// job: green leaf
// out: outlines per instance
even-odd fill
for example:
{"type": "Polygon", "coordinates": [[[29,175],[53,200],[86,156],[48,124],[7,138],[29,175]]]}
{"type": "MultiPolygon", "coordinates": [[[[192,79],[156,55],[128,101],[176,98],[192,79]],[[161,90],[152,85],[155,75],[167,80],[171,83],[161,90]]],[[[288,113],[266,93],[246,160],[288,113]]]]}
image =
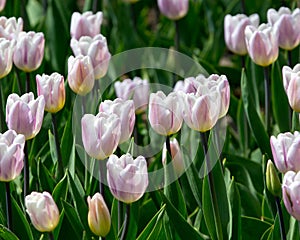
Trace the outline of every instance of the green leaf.
{"type": "Polygon", "coordinates": [[[52,192],[53,189],[55,185],[55,182],[52,177],[51,174],[47,168],[42,162],[39,158],[38,163],[38,177],[42,190],[45,191],[52,192]]]}
{"type": "Polygon", "coordinates": [[[5,226],[1,225],[0,226],[0,239],[5,240],[18,240],[19,238],[12,232],[7,228],[5,226]]]}
{"type": "Polygon", "coordinates": [[[290,219],[290,221],[289,226],[290,226],[288,230],[286,230],[287,234],[287,239],[290,240],[300,239],[299,228],[299,224],[297,220],[291,216],[290,219]]]}
{"type": "Polygon", "coordinates": [[[58,182],[53,191],[52,195],[54,200],[57,204],[60,209],[62,209],[61,201],[60,201],[61,199],[66,200],[67,195],[68,191],[68,185],[67,172],[62,179],[58,182]]]}
{"type": "Polygon", "coordinates": [[[242,238],[243,240],[247,240],[260,239],[267,230],[272,226],[270,223],[263,221],[262,221],[259,219],[250,217],[242,216],[242,238]]]}
{"type": "Polygon", "coordinates": [[[57,158],[58,160],[57,154],[55,141],[54,136],[51,132],[50,128],[48,131],[49,142],[50,148],[50,152],[52,160],[54,164],[57,163],[57,158]]]}

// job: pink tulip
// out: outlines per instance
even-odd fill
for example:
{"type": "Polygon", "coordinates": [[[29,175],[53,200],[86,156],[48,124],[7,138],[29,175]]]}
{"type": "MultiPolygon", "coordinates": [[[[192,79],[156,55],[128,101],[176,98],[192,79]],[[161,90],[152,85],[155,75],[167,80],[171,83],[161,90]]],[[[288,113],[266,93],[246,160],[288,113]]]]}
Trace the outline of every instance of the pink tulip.
{"type": "Polygon", "coordinates": [[[83,96],[90,92],[92,89],[94,85],[95,79],[94,75],[94,71],[91,59],[89,56],[87,56],[80,55],[76,57],[70,56],[68,60],[68,82],[71,89],[76,93],[83,96]]]}
{"type": "Polygon", "coordinates": [[[45,104],[44,96],[40,96],[35,100],[32,92],[24,94],[20,97],[14,93],[9,95],[7,99],[6,110],[6,121],[8,128],[14,130],[19,134],[23,134],[26,140],[33,138],[38,134],[41,128],[43,120],[45,104]]]}
{"type": "Polygon", "coordinates": [[[224,19],[224,28],[225,42],[228,49],[236,54],[243,55],[247,54],[247,49],[245,39],[245,33],[244,33],[246,26],[251,25],[255,27],[258,27],[259,22],[259,18],[258,14],[253,14],[248,17],[246,15],[242,14],[238,14],[234,16],[227,14],[224,19]]]}
{"type": "Polygon", "coordinates": [[[37,88],[38,96],[44,96],[45,102],[45,111],[52,113],[56,113],[62,109],[65,103],[65,93],[64,78],[61,74],[57,73],[53,73],[50,76],[45,74],[42,75],[42,76],[38,74],[36,77],[37,88]]]}
{"type": "Polygon", "coordinates": [[[165,136],[173,134],[179,131],[182,125],[183,120],[181,114],[181,108],[179,99],[180,97],[178,93],[174,92],[170,93],[167,97],[161,90],[156,93],[151,93],[149,103],[149,111],[148,116],[151,126],[157,133],[165,136]]]}
{"type": "Polygon", "coordinates": [[[103,160],[110,156],[116,149],[118,145],[120,139],[121,133],[121,122],[119,118],[116,114],[108,114],[104,112],[100,112],[95,116],[91,114],[85,114],[81,120],[82,130],[82,139],[85,151],[87,152],[89,156],[99,160],[103,160]]]}
{"type": "Polygon", "coordinates": [[[7,18],[5,16],[1,16],[0,19],[0,36],[9,40],[13,40],[13,39],[17,40],[18,38],[19,33],[23,31],[23,19],[21,18],[16,19],[15,17],[7,18]]]}
{"type": "Polygon", "coordinates": [[[94,38],[87,36],[83,36],[78,40],[74,39],[76,38],[71,39],[71,47],[75,56],[82,55],[86,56],[90,56],[93,65],[95,78],[96,79],[102,78],[106,73],[109,65],[109,61],[111,57],[111,55],[108,48],[106,39],[103,35],[99,34],[94,37],[94,38]]]}
{"type": "Polygon", "coordinates": [[[6,4],[6,0],[0,0],[0,10],[1,12],[4,8],[6,4]]]}
{"type": "Polygon", "coordinates": [[[158,6],[161,13],[170,19],[175,20],[177,20],[184,17],[187,14],[189,6],[189,1],[187,0],[158,0],[158,6]]]}
{"type": "Polygon", "coordinates": [[[2,134],[0,132],[0,181],[8,182],[14,180],[18,176],[19,176],[23,168],[24,162],[23,164],[25,139],[24,135],[18,134],[13,130],[9,130],[2,134]]]}
{"type": "Polygon", "coordinates": [[[177,81],[174,87],[173,91],[176,92],[183,91],[181,92],[188,93],[196,93],[198,88],[199,84],[195,78],[194,77],[190,77],[183,80],[177,81]]]}
{"type": "Polygon", "coordinates": [[[281,7],[278,11],[278,12],[274,9],[269,9],[267,13],[268,21],[270,24],[274,26],[275,30],[278,34],[279,39],[278,40],[279,47],[280,47],[286,50],[291,50],[298,46],[300,41],[300,8],[296,8],[292,13],[289,8],[285,7],[281,7]]]}
{"type": "Polygon", "coordinates": [[[148,179],[147,164],[145,159],[143,156],[139,156],[135,159],[129,154],[124,154],[120,158],[115,155],[111,155],[108,160],[107,165],[107,179],[110,190],[114,197],[120,201],[127,203],[131,203],[136,201],[140,199],[143,195],[147,188],[148,184],[148,179]]]}
{"type": "Polygon", "coordinates": [[[8,75],[10,72],[12,68],[12,66],[13,60],[12,60],[14,49],[15,44],[15,40],[8,40],[4,38],[0,38],[0,78],[2,78],[8,75]]]}
{"type": "Polygon", "coordinates": [[[134,128],[135,120],[135,111],[134,104],[132,100],[123,100],[119,98],[118,98],[113,101],[109,100],[106,100],[100,104],[99,108],[99,112],[106,112],[107,114],[111,114],[113,113],[117,115],[120,119],[121,123],[121,134],[120,138],[119,143],[120,144],[126,141],[130,138],[134,128]]]}
{"type": "Polygon", "coordinates": [[[82,14],[75,12],[72,14],[71,21],[71,25],[70,29],[71,37],[76,39],[80,39],[80,37],[84,36],[88,36],[93,37],[100,33],[100,29],[102,22],[103,16],[102,12],[98,12],[94,15],[91,11],[87,11],[82,14]]]}

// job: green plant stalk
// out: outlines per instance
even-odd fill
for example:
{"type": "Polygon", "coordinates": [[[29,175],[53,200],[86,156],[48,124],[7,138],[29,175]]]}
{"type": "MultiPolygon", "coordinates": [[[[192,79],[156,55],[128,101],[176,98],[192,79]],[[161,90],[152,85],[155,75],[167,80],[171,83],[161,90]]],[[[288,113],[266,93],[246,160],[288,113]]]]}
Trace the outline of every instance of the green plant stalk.
{"type": "MultiPolygon", "coordinates": [[[[245,110],[243,115],[244,129],[245,140],[244,145],[244,156],[247,157],[248,142],[249,130],[248,122],[246,112],[245,114],[245,110]]],[[[241,65],[243,71],[243,68],[245,72],[246,68],[246,62],[245,55],[244,55],[242,56],[241,57],[241,65]]]]}
{"type": "MultiPolygon", "coordinates": [[[[166,147],[167,151],[171,158],[169,159],[172,159],[172,156],[170,144],[170,136],[167,136],[166,139],[166,147]]],[[[168,164],[167,162],[166,164],[168,164]]]]}
{"type": "Polygon", "coordinates": [[[125,240],[128,232],[130,220],[131,204],[125,204],[126,206],[126,212],[125,216],[124,225],[121,237],[120,239],[123,240],[125,240]]]}
{"type": "Polygon", "coordinates": [[[96,13],[98,9],[98,2],[101,0],[93,0],[92,10],[94,14],[95,13],[96,13]]]}
{"type": "Polygon", "coordinates": [[[220,218],[220,215],[217,203],[217,197],[215,189],[214,178],[213,180],[212,170],[210,164],[210,159],[208,151],[208,142],[207,138],[206,133],[200,132],[200,136],[203,147],[205,157],[207,172],[208,170],[208,179],[211,201],[212,199],[212,208],[216,226],[217,237],[219,240],[223,240],[222,226],[220,218]]]}
{"type": "Polygon", "coordinates": [[[121,228],[121,227],[123,219],[123,204],[122,202],[118,200],[118,232],[121,228]]]}
{"type": "Polygon", "coordinates": [[[28,93],[30,92],[30,73],[28,72],[26,72],[26,89],[25,87],[26,91],[25,89],[26,93],[28,93]]]}
{"type": "Polygon", "coordinates": [[[49,236],[50,240],[54,240],[54,237],[52,232],[49,232],[49,236]]]}
{"type": "Polygon", "coordinates": [[[7,225],[8,229],[12,230],[12,206],[11,202],[10,187],[10,182],[5,182],[6,192],[6,211],[7,221],[7,225]]]}
{"type": "Polygon", "coordinates": [[[245,5],[245,0],[241,0],[241,13],[244,13],[244,15],[246,10],[245,5]]]}
{"type": "Polygon", "coordinates": [[[279,218],[279,222],[280,230],[281,238],[282,240],[286,240],[286,236],[284,222],[283,215],[280,203],[280,201],[279,197],[275,197],[275,200],[277,211],[279,218]]]}
{"type": "Polygon", "coordinates": [[[19,71],[15,66],[14,69],[15,67],[15,71],[17,82],[19,93],[20,94],[22,95],[23,93],[22,86],[20,78],[19,71]]]}
{"type": "Polygon", "coordinates": [[[105,200],[104,193],[104,182],[103,184],[104,178],[104,171],[106,166],[105,165],[105,160],[98,160],[100,161],[99,164],[99,191],[100,193],[103,197],[105,200]]]}
{"type": "Polygon", "coordinates": [[[271,85],[269,74],[269,70],[268,66],[266,67],[264,67],[264,76],[265,94],[265,126],[268,134],[270,135],[271,129],[270,130],[271,118],[271,90],[270,83],[271,85]]]}
{"type": "MultiPolygon", "coordinates": [[[[175,51],[179,51],[180,34],[179,31],[179,24],[178,20],[174,20],[175,33],[174,40],[174,45],[175,51]]],[[[172,86],[174,86],[178,79],[178,75],[177,77],[176,73],[173,73],[173,81],[172,86]]],[[[176,59],[175,57],[174,59],[175,69],[176,67],[176,63],[177,65],[176,59]]]]}
{"type": "Polygon", "coordinates": [[[60,143],[58,135],[57,122],[55,113],[53,113],[51,114],[52,118],[52,125],[54,137],[56,149],[57,156],[58,160],[58,164],[57,177],[58,179],[62,178],[64,170],[64,168],[62,160],[62,156],[61,152],[60,143]]]}
{"type": "Polygon", "coordinates": [[[1,113],[0,119],[1,117],[0,122],[0,132],[3,132],[4,130],[5,123],[4,116],[3,101],[2,102],[3,95],[1,83],[0,81],[0,115],[1,113]]]}
{"type": "MultiPolygon", "coordinates": [[[[292,51],[290,50],[287,51],[288,59],[288,63],[289,67],[293,68],[291,67],[293,67],[292,64],[293,64],[292,61],[292,51]]],[[[289,126],[291,129],[293,122],[292,124],[293,111],[291,107],[289,105],[289,117],[288,115],[289,119],[289,126]]]]}
{"type": "Polygon", "coordinates": [[[25,201],[25,197],[28,195],[29,191],[29,164],[28,147],[28,140],[25,141],[24,152],[24,203],[25,201]]]}

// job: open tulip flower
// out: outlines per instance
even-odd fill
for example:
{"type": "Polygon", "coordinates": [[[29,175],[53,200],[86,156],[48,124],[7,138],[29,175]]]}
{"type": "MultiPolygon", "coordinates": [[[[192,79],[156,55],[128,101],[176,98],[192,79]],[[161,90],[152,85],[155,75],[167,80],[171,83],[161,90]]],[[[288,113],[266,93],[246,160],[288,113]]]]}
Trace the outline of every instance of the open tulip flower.
{"type": "Polygon", "coordinates": [[[13,40],[13,39],[17,40],[19,33],[23,31],[23,19],[21,18],[16,19],[15,17],[7,18],[5,16],[1,16],[0,19],[0,36],[1,38],[5,38],[9,40],[13,40]]]}
{"type": "Polygon", "coordinates": [[[8,40],[4,38],[0,38],[0,78],[2,78],[8,75],[10,72],[12,68],[13,58],[12,60],[15,44],[15,40],[8,40]]]}

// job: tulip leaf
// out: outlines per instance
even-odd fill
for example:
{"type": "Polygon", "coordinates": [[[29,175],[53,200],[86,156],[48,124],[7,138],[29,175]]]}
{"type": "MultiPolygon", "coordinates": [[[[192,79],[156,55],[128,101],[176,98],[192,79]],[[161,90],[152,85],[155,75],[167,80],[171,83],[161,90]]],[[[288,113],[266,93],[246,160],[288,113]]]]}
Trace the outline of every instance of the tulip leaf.
{"type": "Polygon", "coordinates": [[[299,227],[299,223],[298,222],[295,218],[291,216],[290,219],[290,221],[289,226],[290,226],[287,233],[287,239],[290,240],[300,239],[299,227]]]}
{"type": "Polygon", "coordinates": [[[57,163],[58,158],[57,155],[56,146],[54,136],[51,132],[51,131],[49,128],[48,135],[49,139],[50,151],[51,157],[54,164],[57,163]]]}
{"type": "Polygon", "coordinates": [[[7,228],[5,226],[1,225],[0,226],[0,239],[5,240],[18,240],[19,238],[12,232],[7,228]]]}
{"type": "Polygon", "coordinates": [[[250,127],[257,143],[260,148],[263,154],[267,153],[270,158],[272,155],[269,140],[269,138],[263,123],[262,122],[256,109],[253,101],[249,92],[249,88],[247,78],[244,70],[243,69],[241,80],[242,96],[244,107],[244,108],[248,121],[250,127]]]}
{"type": "Polygon", "coordinates": [[[271,224],[265,221],[260,220],[260,219],[244,216],[242,216],[242,238],[246,240],[261,239],[261,238],[266,231],[272,226],[271,224]]]}
{"type": "Polygon", "coordinates": [[[38,176],[39,182],[43,191],[44,191],[52,192],[53,188],[54,190],[55,182],[52,177],[49,171],[45,165],[43,164],[41,160],[38,160],[38,176]]]}
{"type": "Polygon", "coordinates": [[[61,201],[60,201],[61,199],[66,200],[67,195],[68,191],[68,185],[67,172],[62,179],[58,182],[53,191],[52,195],[54,200],[59,208],[60,209],[62,209],[61,201]]]}

